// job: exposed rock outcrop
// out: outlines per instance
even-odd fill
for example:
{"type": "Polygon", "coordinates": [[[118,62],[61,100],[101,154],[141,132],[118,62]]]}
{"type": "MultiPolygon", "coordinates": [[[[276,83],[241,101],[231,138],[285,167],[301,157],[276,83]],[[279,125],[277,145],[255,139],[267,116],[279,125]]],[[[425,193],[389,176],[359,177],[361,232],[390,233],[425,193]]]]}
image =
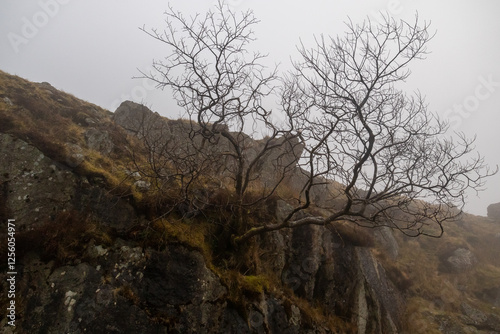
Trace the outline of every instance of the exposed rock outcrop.
{"type": "Polygon", "coordinates": [[[17,218],[20,229],[37,222],[41,222],[50,218],[56,213],[70,208],[72,199],[75,195],[77,177],[64,167],[48,158],[38,149],[24,141],[9,135],[0,133],[0,168],[2,172],[1,179],[6,195],[5,202],[12,216],[17,218]]]}
{"type": "MultiPolygon", "coordinates": [[[[229,170],[234,170],[234,160],[230,159],[224,152],[232,152],[229,142],[223,136],[217,139],[217,145],[204,145],[201,136],[192,138],[193,133],[200,130],[199,126],[195,123],[191,123],[185,120],[170,120],[162,117],[145,106],[131,101],[124,101],[114,113],[113,120],[130,133],[140,138],[147,137],[150,147],[157,145],[166,145],[162,148],[170,150],[172,156],[182,157],[190,150],[194,152],[202,147],[207,157],[211,155],[216,158],[212,163],[212,169],[217,173],[219,178],[231,177],[229,170]],[[180,152],[176,156],[175,151],[180,152]]],[[[254,179],[258,179],[263,185],[272,188],[283,171],[286,169],[285,181],[294,192],[301,192],[309,178],[307,174],[297,164],[304,148],[297,138],[288,139],[283,137],[279,137],[267,143],[268,146],[276,146],[264,155],[254,169],[254,179]]],[[[319,206],[339,209],[345,200],[339,190],[340,185],[325,179],[310,190],[311,200],[319,206]]],[[[244,157],[248,163],[258,155],[266,143],[265,139],[255,140],[244,134],[240,134],[241,147],[245,147],[244,157]]],[[[223,126],[224,130],[229,131],[227,127],[223,126]]],[[[392,252],[397,252],[393,247],[392,252]]]]}
{"type": "MultiPolygon", "coordinates": [[[[201,252],[176,243],[169,244],[162,250],[139,247],[132,242],[119,239],[105,246],[89,240],[85,253],[74,260],[61,265],[53,261],[45,262],[36,252],[25,255],[18,267],[18,293],[23,301],[18,310],[17,327],[24,332],[62,333],[109,332],[247,333],[332,333],[327,327],[309,318],[301,309],[282,294],[265,291],[245,304],[244,309],[228,301],[228,289],[217,275],[209,269],[201,252]]],[[[278,231],[262,237],[262,250],[274,252],[268,260],[273,263],[272,270],[298,296],[310,302],[322,304],[328,314],[352,321],[361,333],[396,333],[400,325],[400,312],[404,310],[402,298],[385,275],[384,270],[367,248],[354,247],[339,238],[338,234],[323,227],[307,226],[291,231],[278,231]]],[[[141,219],[126,198],[114,197],[95,180],[82,176],[44,156],[42,152],[21,140],[2,134],[0,138],[0,152],[7,206],[12,217],[17,218],[19,229],[30,228],[37,222],[51,220],[57,212],[76,210],[122,235],[141,219]]],[[[284,209],[278,209],[286,204],[278,205],[277,215],[282,217],[284,209]]],[[[5,286],[5,272],[0,275],[5,286]]]]}
{"type": "Polygon", "coordinates": [[[490,204],[487,208],[487,216],[491,219],[495,220],[496,221],[500,221],[500,203],[496,203],[494,204],[490,204]]]}
{"type": "Polygon", "coordinates": [[[87,177],[80,176],[71,171],[67,167],[48,158],[38,149],[27,143],[10,135],[0,134],[0,170],[5,171],[1,177],[3,190],[6,195],[4,201],[11,216],[16,218],[18,228],[22,230],[36,223],[41,223],[53,219],[59,212],[73,210],[84,212],[91,214],[103,220],[104,224],[120,232],[129,228],[135,217],[135,210],[128,202],[113,195],[98,185],[91,185],[87,177]]]}
{"type": "Polygon", "coordinates": [[[109,155],[111,152],[114,146],[113,142],[110,140],[108,132],[104,130],[100,130],[93,128],[89,128],[91,129],[86,130],[85,135],[86,142],[88,147],[105,155],[109,155]]]}
{"type": "MultiPolygon", "coordinates": [[[[471,333],[486,334],[500,333],[500,317],[493,314],[487,314],[471,305],[465,302],[460,305],[462,315],[460,320],[446,315],[440,315],[436,317],[436,320],[439,324],[439,329],[441,333],[448,334],[467,334],[471,333]]],[[[425,334],[425,331],[421,332],[425,334]]]]}
{"type": "Polygon", "coordinates": [[[160,134],[166,136],[170,135],[170,129],[164,126],[163,118],[157,113],[155,113],[145,106],[131,101],[123,101],[113,114],[113,121],[128,131],[129,133],[140,136],[146,135],[142,132],[147,131],[149,136],[154,136],[158,134],[154,131],[162,131],[166,130],[167,131],[160,134]]]}
{"type": "Polygon", "coordinates": [[[462,248],[458,248],[452,253],[453,254],[446,259],[447,263],[451,269],[455,272],[461,272],[469,270],[478,262],[474,254],[468,249],[462,248]]]}
{"type": "MultiPolygon", "coordinates": [[[[333,229],[317,226],[305,226],[289,231],[275,231],[263,237],[262,247],[267,250],[274,267],[275,272],[281,276],[283,283],[287,285],[299,296],[311,301],[319,302],[330,314],[350,319],[357,325],[357,333],[398,333],[401,327],[401,321],[405,305],[403,296],[386,275],[383,267],[374,257],[369,249],[365,247],[356,247],[341,239],[340,235],[333,229]]],[[[279,202],[277,210],[278,219],[282,218],[287,206],[285,202],[279,202]]]]}
{"type": "MultiPolygon", "coordinates": [[[[217,145],[208,145],[202,135],[194,135],[200,130],[200,126],[195,123],[184,120],[170,120],[162,117],[145,106],[131,101],[124,101],[114,113],[113,120],[130,133],[147,140],[149,147],[154,148],[159,146],[169,151],[168,157],[180,159],[192,155],[197,152],[203,152],[205,159],[212,158],[211,167],[219,177],[229,177],[234,167],[235,160],[230,158],[227,152],[233,152],[234,149],[225,137],[217,135],[215,141],[217,145]]],[[[245,134],[241,133],[235,136],[240,146],[245,148],[243,154],[247,165],[259,155],[266,144],[274,149],[269,149],[254,166],[253,171],[255,175],[254,179],[258,178],[263,185],[271,188],[274,187],[277,179],[284,169],[293,171],[302,153],[303,147],[296,138],[288,139],[284,137],[275,138],[269,141],[263,139],[255,140],[245,134]]],[[[305,182],[304,177],[297,179],[298,172],[294,172],[294,177],[290,172],[290,179],[295,178],[296,183],[300,181],[305,182]]],[[[227,126],[221,125],[219,129],[231,133],[227,126]]],[[[297,188],[303,187],[303,182],[301,185],[297,184],[297,188]]]]}
{"type": "Polygon", "coordinates": [[[399,246],[394,236],[394,231],[388,227],[383,227],[376,229],[374,235],[377,240],[391,258],[392,260],[396,260],[399,254],[399,246]]]}
{"type": "MultiPolygon", "coordinates": [[[[495,333],[500,332],[500,232],[498,224],[492,224],[496,205],[491,206],[490,219],[463,214],[457,222],[448,222],[442,240],[406,238],[387,229],[374,230],[358,229],[350,221],[338,222],[330,226],[304,226],[276,231],[255,237],[239,249],[227,242],[233,227],[230,220],[234,208],[220,196],[221,203],[207,201],[218,182],[196,184],[194,207],[166,204],[176,213],[164,216],[162,199],[155,197],[155,182],[127,163],[126,152],[142,153],[134,140],[125,140],[124,131],[111,120],[111,113],[60,91],[46,83],[36,84],[0,72],[0,221],[16,218],[16,329],[7,325],[6,309],[9,301],[5,293],[0,294],[0,332],[17,333],[322,333],[495,333]]],[[[161,142],[173,138],[171,148],[190,153],[184,145],[193,125],[183,120],[167,120],[137,104],[125,102],[113,116],[116,122],[139,138],[161,142]]],[[[302,148],[291,140],[291,146],[270,151],[256,170],[256,177],[264,183],[274,178],[275,160],[294,166],[302,148]]],[[[310,197],[317,206],[309,212],[319,215],[344,203],[338,184],[330,181],[311,189],[310,197]]],[[[291,208],[285,201],[272,198],[247,223],[254,226],[282,220],[291,208]]],[[[287,179],[287,191],[301,191],[307,175],[296,165],[287,179]]],[[[241,135],[249,161],[262,147],[264,141],[241,135]]],[[[0,253],[2,260],[7,258],[7,231],[0,229],[0,253]]],[[[0,267],[0,290],[7,291],[7,260],[0,267]]],[[[211,149],[221,153],[229,149],[221,138],[211,149]]],[[[210,167],[229,166],[223,158],[210,167]]],[[[285,138],[276,138],[274,144],[286,142],[285,138]]]]}
{"type": "Polygon", "coordinates": [[[68,152],[65,163],[70,167],[75,168],[73,167],[77,167],[83,163],[85,159],[85,154],[84,156],[83,149],[79,145],[70,143],[66,143],[65,147],[68,152]]]}
{"type": "Polygon", "coordinates": [[[109,248],[92,245],[83,263],[57,267],[52,263],[43,263],[34,253],[27,256],[21,269],[18,294],[23,296],[23,309],[18,308],[17,330],[28,333],[40,332],[49,333],[162,333],[332,333],[328,329],[306,318],[295,305],[290,305],[287,300],[265,293],[253,302],[249,302],[244,310],[238,309],[227,301],[227,289],[216,275],[209,269],[201,253],[177,244],[170,245],[161,251],[136,247],[132,248],[124,240],[119,240],[109,248]]]}

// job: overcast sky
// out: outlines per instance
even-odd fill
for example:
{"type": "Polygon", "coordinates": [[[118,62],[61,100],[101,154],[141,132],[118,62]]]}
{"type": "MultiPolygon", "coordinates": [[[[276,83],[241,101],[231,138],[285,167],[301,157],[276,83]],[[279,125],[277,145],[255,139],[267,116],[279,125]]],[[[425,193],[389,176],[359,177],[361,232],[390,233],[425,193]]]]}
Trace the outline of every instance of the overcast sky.
{"type": "MultiPolygon", "coordinates": [[[[430,109],[449,119],[454,129],[465,132],[469,136],[477,135],[477,147],[491,166],[500,164],[500,0],[469,1],[465,0],[427,1],[384,0],[380,1],[314,0],[305,1],[229,0],[228,4],[237,10],[253,9],[256,17],[262,21],[256,28],[256,49],[268,54],[272,63],[280,63],[283,69],[290,65],[290,57],[296,57],[295,47],[300,39],[307,45],[312,45],[313,35],[342,35],[345,30],[344,22],[349,18],[358,23],[367,17],[377,21],[381,10],[399,19],[412,20],[417,10],[421,20],[432,21],[431,29],[437,31],[437,36],[429,43],[430,54],[426,60],[411,64],[412,74],[405,86],[409,93],[418,89],[426,97],[430,109]]],[[[131,78],[138,75],[137,69],[149,70],[153,58],[160,58],[167,53],[163,46],[140,31],[137,27],[163,28],[164,12],[168,4],[187,14],[203,13],[214,4],[214,0],[173,0],[169,1],[151,0],[2,0],[0,4],[0,70],[37,82],[47,81],[56,87],[83,99],[114,111],[121,101],[128,99],[143,102],[162,115],[172,118],[178,118],[180,113],[168,92],[157,91],[147,81],[131,78]]],[[[500,201],[500,174],[489,179],[486,192],[470,194],[466,211],[486,216],[486,208],[489,204],[500,201]]]]}

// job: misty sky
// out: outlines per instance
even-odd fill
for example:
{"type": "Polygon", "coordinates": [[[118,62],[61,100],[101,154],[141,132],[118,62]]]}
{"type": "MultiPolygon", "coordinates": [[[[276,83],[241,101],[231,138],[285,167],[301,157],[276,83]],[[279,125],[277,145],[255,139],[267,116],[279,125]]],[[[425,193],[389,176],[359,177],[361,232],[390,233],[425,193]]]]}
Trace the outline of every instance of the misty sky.
{"type": "MultiPolygon", "coordinates": [[[[312,46],[314,35],[342,35],[345,30],[344,22],[350,17],[352,21],[359,22],[368,17],[373,21],[379,20],[379,11],[387,12],[397,19],[413,20],[417,10],[421,20],[432,21],[431,30],[438,32],[429,45],[430,54],[426,60],[412,63],[412,73],[405,87],[409,93],[418,90],[425,96],[431,110],[448,119],[455,130],[464,132],[469,136],[477,135],[477,148],[492,167],[500,163],[500,0],[464,1],[402,1],[394,0],[384,1],[311,0],[307,1],[229,0],[228,4],[235,10],[253,9],[256,17],[262,21],[256,28],[256,49],[269,55],[270,64],[279,63],[283,70],[290,65],[290,57],[297,58],[296,47],[300,38],[306,46],[312,46]]],[[[139,74],[137,69],[149,71],[153,57],[159,59],[167,53],[162,44],[152,39],[138,29],[144,25],[148,28],[163,28],[163,13],[169,4],[188,15],[206,11],[215,1],[105,0],[2,0],[0,4],[0,69],[35,82],[45,81],[60,89],[110,110],[114,111],[121,101],[128,99],[144,103],[164,116],[178,118],[180,113],[169,93],[155,90],[151,84],[141,79],[131,79],[139,74]]],[[[493,202],[500,202],[500,174],[488,179],[487,190],[478,195],[470,193],[466,211],[486,216],[486,207],[493,202]]]]}

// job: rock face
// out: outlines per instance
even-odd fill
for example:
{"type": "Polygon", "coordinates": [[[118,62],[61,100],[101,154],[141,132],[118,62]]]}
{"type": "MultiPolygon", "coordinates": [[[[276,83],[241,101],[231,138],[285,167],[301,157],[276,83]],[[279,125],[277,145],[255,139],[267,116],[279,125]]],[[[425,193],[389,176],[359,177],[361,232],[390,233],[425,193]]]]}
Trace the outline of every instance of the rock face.
{"type": "Polygon", "coordinates": [[[23,230],[37,224],[53,219],[58,212],[73,210],[91,213],[97,217],[103,218],[104,224],[118,231],[128,230],[135,214],[134,208],[126,201],[110,194],[99,186],[90,184],[88,178],[79,176],[64,166],[46,157],[40,150],[25,142],[10,135],[0,134],[0,169],[4,172],[0,177],[4,204],[8,209],[10,217],[15,217],[18,228],[23,230]]]}
{"type": "MultiPolygon", "coordinates": [[[[140,138],[146,138],[149,142],[149,146],[166,145],[161,148],[171,153],[171,155],[181,159],[183,155],[189,156],[186,152],[202,151],[206,152],[206,156],[213,156],[217,157],[212,163],[212,168],[219,178],[227,177],[230,182],[232,175],[228,174],[228,170],[234,170],[234,160],[227,157],[226,152],[233,151],[228,141],[222,137],[217,139],[217,145],[205,145],[200,138],[192,138],[193,131],[199,130],[199,125],[180,120],[168,120],[144,106],[131,101],[124,101],[117,109],[112,117],[114,121],[130,133],[140,138]],[[185,147],[187,143],[194,143],[195,149],[185,147]]],[[[276,180],[281,177],[280,172],[286,169],[288,173],[284,180],[294,192],[302,192],[304,185],[308,180],[308,176],[297,164],[304,148],[297,139],[286,140],[286,138],[280,137],[266,143],[276,148],[268,151],[255,167],[255,179],[270,188],[274,187],[276,180]]],[[[320,182],[310,190],[310,196],[313,202],[320,206],[339,208],[344,202],[343,196],[338,192],[338,184],[326,182],[320,182]]],[[[257,156],[266,144],[265,140],[254,140],[250,137],[243,134],[240,145],[245,148],[245,154],[246,164],[257,156]]],[[[392,253],[397,252],[393,247],[392,253]]]]}
{"type": "Polygon", "coordinates": [[[439,315],[435,318],[439,324],[439,332],[447,334],[466,334],[470,333],[487,334],[500,333],[500,317],[494,314],[487,314],[471,305],[463,301],[460,306],[462,314],[461,321],[458,321],[446,315],[439,315]]]}
{"type": "Polygon", "coordinates": [[[69,209],[71,201],[75,194],[77,179],[74,174],[45,156],[41,151],[25,142],[10,135],[0,133],[0,168],[2,172],[0,176],[4,193],[7,194],[5,201],[12,217],[16,217],[21,228],[50,218],[56,212],[69,209]]]}
{"type": "Polygon", "coordinates": [[[230,305],[227,300],[227,289],[216,275],[206,267],[206,263],[200,252],[174,244],[161,251],[128,247],[124,241],[119,240],[110,248],[91,245],[84,263],[54,268],[54,263],[44,263],[32,253],[23,266],[18,293],[23,297],[24,309],[16,324],[18,331],[28,333],[240,333],[331,333],[320,324],[305,325],[306,321],[296,306],[286,305],[284,301],[266,293],[259,297],[259,301],[251,302],[244,313],[230,305]]]}
{"type": "Polygon", "coordinates": [[[470,269],[478,262],[475,256],[469,249],[461,248],[457,248],[449,258],[448,256],[447,262],[449,266],[455,272],[462,272],[470,269]]]}
{"type": "MultiPolygon", "coordinates": [[[[78,168],[92,149],[106,156],[116,147],[111,135],[102,128],[87,127],[77,144],[66,144],[68,160],[63,164],[50,159],[41,150],[14,136],[0,133],[0,219],[15,218],[18,239],[16,331],[20,333],[304,333],[326,334],[334,332],[330,324],[324,323],[311,316],[313,305],[320,305],[326,316],[342,319],[342,331],[361,333],[398,333],[402,326],[403,298],[369,248],[343,240],[337,231],[318,226],[305,226],[292,230],[275,231],[255,239],[268,273],[277,280],[271,288],[262,288],[246,292],[244,301],[233,298],[234,289],[198,246],[175,239],[155,246],[134,238],[134,227],[149,226],[139,233],[149,233],[151,224],[128,196],[116,195],[107,189],[98,174],[78,174],[78,168]],[[72,215],[84,218],[71,220],[72,215]]],[[[127,101],[115,115],[115,121],[138,136],[138,122],[148,121],[153,130],[150,135],[170,134],[182,141],[189,129],[184,121],[170,121],[161,126],[155,114],[127,101]]],[[[272,171],[261,178],[272,180],[273,161],[280,158],[284,164],[294,165],[302,147],[291,143],[290,150],[279,143],[284,138],[276,138],[277,148],[262,161],[261,170],[272,171]]],[[[0,330],[9,333],[5,313],[7,299],[3,293],[0,297],[0,330]]],[[[248,137],[248,160],[264,144],[248,137]]],[[[285,201],[277,204],[277,220],[282,219],[287,210],[285,201]]],[[[150,185],[138,179],[133,187],[146,193],[150,185]]],[[[6,269],[0,272],[1,290],[7,292],[6,269]]],[[[392,248],[397,254],[397,243],[393,240],[392,248]]],[[[5,231],[0,231],[0,237],[6,237],[5,231]]],[[[0,253],[5,254],[3,246],[0,253]]]]}
{"type": "MultiPolygon", "coordinates": [[[[48,262],[37,253],[28,251],[18,266],[18,295],[22,297],[16,324],[19,331],[29,333],[159,333],[332,333],[325,325],[315,322],[283,294],[264,291],[247,301],[244,307],[234,305],[228,298],[228,288],[216,274],[210,270],[201,252],[178,243],[167,244],[164,249],[143,248],[131,241],[118,238],[110,244],[98,244],[91,239],[80,256],[66,263],[48,262]]],[[[355,325],[358,333],[398,333],[404,300],[386,276],[383,268],[375,259],[368,248],[352,246],[339,239],[338,234],[323,227],[307,226],[295,230],[274,232],[262,237],[261,246],[265,254],[271,254],[272,272],[300,298],[323,305],[328,314],[347,319],[355,325]]],[[[142,219],[125,198],[115,197],[100,186],[96,180],[81,176],[45,157],[41,151],[21,140],[0,134],[0,149],[2,176],[2,205],[6,206],[9,216],[17,219],[19,231],[28,230],[44,221],[51,220],[57,212],[72,210],[84,214],[119,235],[125,235],[135,223],[142,219]]],[[[0,275],[3,290],[6,283],[5,270],[0,275]]],[[[278,218],[284,209],[278,205],[278,218]]]]}
{"type": "MultiPolygon", "coordinates": [[[[110,118],[111,113],[60,92],[47,83],[33,84],[0,72],[4,85],[0,85],[0,223],[16,218],[16,329],[7,325],[8,294],[0,293],[0,333],[304,333],[308,334],[345,333],[377,334],[388,333],[500,333],[499,227],[490,221],[498,220],[498,203],[489,207],[489,219],[476,220],[463,213],[455,223],[450,222],[451,232],[439,246],[426,240],[408,240],[384,228],[364,233],[348,221],[328,226],[304,226],[259,235],[237,250],[229,243],[233,206],[206,201],[209,192],[219,186],[218,182],[199,183],[193,192],[197,201],[193,206],[178,204],[173,214],[159,217],[156,206],[163,208],[164,202],[155,198],[156,183],[127,163],[126,153],[141,151],[110,118]]],[[[171,140],[165,151],[190,155],[190,148],[182,145],[193,128],[189,122],[167,120],[137,104],[125,102],[114,115],[114,120],[132,134],[161,146],[165,138],[171,140]]],[[[256,169],[258,179],[264,183],[274,180],[275,160],[294,166],[285,181],[288,190],[300,192],[307,177],[296,163],[302,148],[291,140],[289,148],[282,144],[286,138],[274,138],[275,146],[256,169]]],[[[345,202],[336,183],[325,183],[310,190],[314,214],[326,213],[325,207],[339,207],[345,202]]],[[[292,208],[285,202],[272,197],[248,223],[255,224],[282,221],[292,208]]],[[[7,228],[0,230],[0,289],[7,292],[7,228]]],[[[266,142],[240,135],[249,162],[266,142]]],[[[227,154],[227,142],[218,137],[219,145],[211,145],[218,158],[227,154]]],[[[210,167],[231,166],[222,157],[210,167]]],[[[203,145],[198,137],[194,144],[203,145]]],[[[161,188],[170,191],[168,183],[161,188]]]]}
{"type": "Polygon", "coordinates": [[[494,203],[496,204],[492,204],[487,207],[487,216],[491,219],[498,221],[500,221],[500,203],[494,203]]]}
{"type": "MultiPolygon", "coordinates": [[[[218,178],[231,176],[229,171],[234,169],[235,160],[229,157],[228,152],[233,152],[233,148],[228,140],[222,136],[216,136],[216,145],[208,145],[202,135],[195,135],[201,128],[195,123],[190,123],[184,120],[169,120],[150,110],[145,106],[129,101],[124,101],[114,113],[113,120],[130,133],[148,141],[148,146],[153,148],[161,146],[163,151],[168,151],[169,158],[187,161],[197,152],[201,152],[207,160],[212,156],[211,167],[218,178]]],[[[263,140],[255,140],[244,134],[240,134],[236,137],[240,147],[244,147],[244,157],[247,165],[260,154],[265,145],[274,148],[267,151],[254,166],[253,173],[267,187],[274,187],[278,175],[284,169],[293,170],[302,153],[303,147],[297,139],[276,138],[267,142],[263,140]]],[[[230,132],[226,126],[221,126],[221,130],[230,132]]]]}
{"type": "Polygon", "coordinates": [[[263,248],[266,244],[271,255],[276,259],[274,269],[281,275],[283,283],[293,290],[297,295],[310,301],[319,303],[329,312],[345,319],[350,319],[357,327],[357,333],[399,333],[405,305],[402,295],[388,278],[383,267],[373,256],[368,248],[352,246],[341,240],[339,234],[324,227],[312,226],[304,226],[287,232],[283,231],[273,232],[263,238],[263,248]]]}
{"type": "Polygon", "coordinates": [[[388,227],[381,227],[375,231],[375,237],[379,242],[385,250],[390,257],[394,260],[396,260],[399,254],[399,246],[395,238],[392,230],[388,227]]]}
{"type": "Polygon", "coordinates": [[[109,155],[112,150],[114,146],[113,142],[109,139],[109,132],[100,130],[93,128],[89,128],[85,133],[85,137],[88,147],[101,153],[105,155],[109,155]]]}
{"type": "MultiPolygon", "coordinates": [[[[158,113],[154,113],[146,107],[131,101],[123,101],[112,116],[115,123],[121,126],[132,134],[141,135],[141,131],[146,129],[150,132],[156,129],[160,130],[163,128],[162,124],[162,119],[158,113]]],[[[169,136],[170,131],[164,134],[169,136]]]]}

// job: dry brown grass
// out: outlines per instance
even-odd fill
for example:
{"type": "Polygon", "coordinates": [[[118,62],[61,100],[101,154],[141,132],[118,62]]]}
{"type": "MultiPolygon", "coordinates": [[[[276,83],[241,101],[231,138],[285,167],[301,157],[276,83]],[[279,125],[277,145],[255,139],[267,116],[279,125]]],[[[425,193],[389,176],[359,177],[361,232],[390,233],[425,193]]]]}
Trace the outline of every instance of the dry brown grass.
{"type": "Polygon", "coordinates": [[[126,132],[111,121],[111,113],[97,106],[79,99],[69,94],[57,90],[45,84],[36,84],[16,76],[0,71],[0,132],[11,134],[34,145],[47,156],[53,160],[74,169],[80,175],[104,180],[105,186],[116,195],[123,196],[137,196],[136,200],[140,201],[140,194],[136,193],[131,186],[132,182],[124,172],[130,163],[124,147],[132,145],[132,149],[138,145],[137,140],[127,138],[126,132]],[[107,157],[87,147],[84,136],[85,129],[91,126],[106,131],[114,145],[112,152],[107,157]],[[75,144],[81,147],[86,160],[75,168],[71,163],[71,159],[67,144],[75,144]],[[10,100],[11,106],[6,99],[10,100]]]}

